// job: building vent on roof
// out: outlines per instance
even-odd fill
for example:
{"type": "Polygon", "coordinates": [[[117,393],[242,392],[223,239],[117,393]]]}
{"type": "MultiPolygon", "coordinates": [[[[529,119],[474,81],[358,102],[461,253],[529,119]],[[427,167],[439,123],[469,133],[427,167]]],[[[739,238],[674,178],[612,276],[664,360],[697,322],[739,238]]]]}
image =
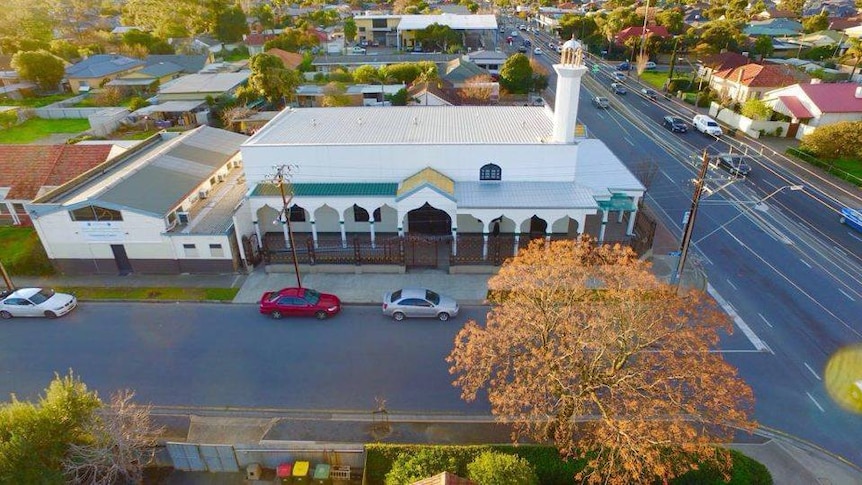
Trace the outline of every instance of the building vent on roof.
{"type": "Polygon", "coordinates": [[[357,120],[358,125],[362,126],[361,125],[363,124],[363,120],[360,116],[357,120]]]}
{"type": "Polygon", "coordinates": [[[414,126],[418,126],[418,118],[414,116],[412,119],[412,123],[414,126]]]}
{"type": "Polygon", "coordinates": [[[317,126],[317,122],[316,118],[312,118],[311,120],[311,124],[314,128],[315,127],[317,126]]]}
{"type": "Polygon", "coordinates": [[[860,99],[862,99],[862,86],[857,86],[855,90],[855,98],[860,99]]]}

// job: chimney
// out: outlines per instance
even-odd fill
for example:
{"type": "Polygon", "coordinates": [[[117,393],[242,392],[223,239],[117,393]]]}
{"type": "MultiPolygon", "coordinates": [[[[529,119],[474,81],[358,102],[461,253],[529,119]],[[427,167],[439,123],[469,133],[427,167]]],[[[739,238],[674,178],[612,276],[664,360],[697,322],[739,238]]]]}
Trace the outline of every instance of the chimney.
{"type": "Polygon", "coordinates": [[[582,46],[577,40],[571,39],[563,44],[560,62],[553,67],[558,76],[555,101],[553,123],[553,141],[557,143],[574,143],[574,135],[577,119],[579,95],[581,84],[581,79],[588,69],[584,66],[582,46]]]}

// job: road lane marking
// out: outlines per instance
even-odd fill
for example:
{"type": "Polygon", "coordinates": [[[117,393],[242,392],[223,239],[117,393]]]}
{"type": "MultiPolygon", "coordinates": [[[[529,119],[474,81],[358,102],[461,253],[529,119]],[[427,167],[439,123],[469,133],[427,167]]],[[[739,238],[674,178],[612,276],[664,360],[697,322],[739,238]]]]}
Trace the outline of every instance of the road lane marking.
{"type": "Polygon", "coordinates": [[[738,288],[728,279],[726,279],[726,282],[736,291],[738,291],[738,288]]]}
{"type": "Polygon", "coordinates": [[[817,380],[822,380],[820,376],[806,363],[804,361],[804,366],[814,375],[817,380]]]}
{"type": "Polygon", "coordinates": [[[773,328],[773,326],[762,314],[758,313],[758,316],[771,328],[773,328]]]}
{"type": "Polygon", "coordinates": [[[853,238],[861,242],[862,242],[862,238],[861,238],[857,236],[851,232],[848,231],[847,233],[853,238]]]}
{"type": "Polygon", "coordinates": [[[810,269],[813,267],[803,259],[800,259],[800,262],[806,266],[810,269]]]}
{"type": "Polygon", "coordinates": [[[624,137],[625,142],[626,141],[633,146],[635,146],[635,143],[628,138],[629,137],[624,137]]]}
{"type": "Polygon", "coordinates": [[[818,402],[810,393],[806,392],[806,394],[816,406],[820,411],[825,413],[825,411],[824,409],[818,402]]]}
{"type": "Polygon", "coordinates": [[[661,171],[662,175],[664,175],[671,183],[676,184],[676,181],[672,178],[666,173],[663,171],[661,171]]]}
{"type": "Polygon", "coordinates": [[[753,331],[719,293],[715,289],[711,284],[707,284],[707,291],[729,315],[735,323],[758,351],[764,351],[774,355],[774,353],[771,348],[756,335],[753,331]]]}
{"type": "Polygon", "coordinates": [[[839,288],[838,291],[840,292],[846,297],[852,301],[856,301],[854,298],[843,290],[839,288]]]}

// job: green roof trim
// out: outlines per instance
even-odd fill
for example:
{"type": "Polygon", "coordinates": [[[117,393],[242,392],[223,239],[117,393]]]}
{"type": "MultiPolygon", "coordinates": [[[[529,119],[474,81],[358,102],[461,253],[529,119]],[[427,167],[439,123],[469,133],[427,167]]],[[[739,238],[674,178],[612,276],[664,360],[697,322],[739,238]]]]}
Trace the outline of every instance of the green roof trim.
{"type": "MultiPolygon", "coordinates": [[[[296,183],[291,185],[293,194],[298,197],[316,197],[383,196],[395,197],[398,187],[398,183],[296,183]]],[[[259,183],[250,196],[280,196],[279,188],[275,184],[267,183],[259,183]]]]}
{"type": "Polygon", "coordinates": [[[618,193],[614,193],[610,199],[597,201],[600,209],[604,211],[632,211],[636,209],[636,206],[633,201],[632,198],[624,194],[618,193]]]}

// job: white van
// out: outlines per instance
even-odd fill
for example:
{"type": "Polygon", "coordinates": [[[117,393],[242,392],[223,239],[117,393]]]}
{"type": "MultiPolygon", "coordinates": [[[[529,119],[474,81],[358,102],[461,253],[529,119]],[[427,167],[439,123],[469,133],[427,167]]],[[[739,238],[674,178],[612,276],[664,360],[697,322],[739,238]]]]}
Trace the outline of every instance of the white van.
{"type": "Polygon", "coordinates": [[[700,132],[717,137],[722,136],[723,133],[720,127],[716,121],[710,117],[705,115],[695,115],[692,121],[692,125],[700,132]]]}

